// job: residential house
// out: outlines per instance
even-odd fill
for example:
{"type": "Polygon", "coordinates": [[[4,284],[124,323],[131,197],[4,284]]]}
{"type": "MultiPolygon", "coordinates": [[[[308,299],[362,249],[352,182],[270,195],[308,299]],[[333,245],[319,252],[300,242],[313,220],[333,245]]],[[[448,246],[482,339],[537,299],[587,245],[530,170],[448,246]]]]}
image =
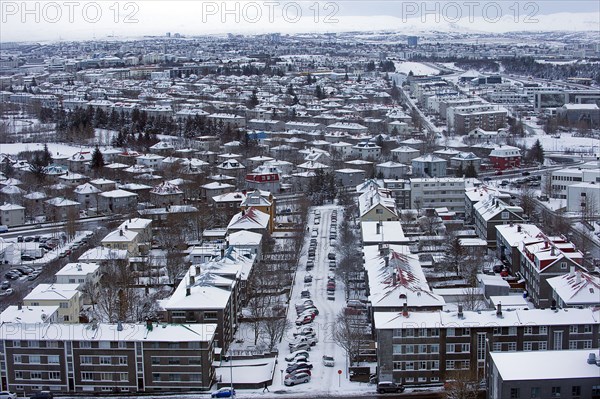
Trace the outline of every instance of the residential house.
{"type": "Polygon", "coordinates": [[[389,190],[377,188],[366,191],[358,197],[360,220],[363,221],[396,221],[400,219],[397,211],[395,200],[392,196],[389,190]]]}
{"type": "Polygon", "coordinates": [[[100,265],[97,263],[92,263],[78,262],[76,263],[68,263],[57,272],[55,273],[56,283],[59,284],[78,284],[80,290],[87,283],[94,285],[100,280],[100,265]]]}
{"type": "Polygon", "coordinates": [[[26,306],[59,306],[58,315],[59,322],[66,323],[78,323],[81,309],[81,294],[78,290],[80,284],[45,284],[41,283],[34,287],[32,291],[23,298],[23,304],[26,306]]]}
{"type": "Polygon", "coordinates": [[[107,248],[117,250],[123,250],[127,251],[128,256],[137,256],[140,254],[139,247],[139,233],[130,230],[126,228],[124,229],[118,229],[106,235],[101,241],[101,245],[107,248]]]}
{"type": "Polygon", "coordinates": [[[228,232],[243,230],[253,231],[261,233],[265,233],[272,230],[269,229],[272,224],[270,215],[252,207],[250,207],[238,213],[232,218],[227,227],[228,232]]]}
{"type": "Polygon", "coordinates": [[[417,209],[446,208],[450,211],[460,215],[465,214],[465,203],[464,199],[465,187],[465,179],[461,177],[460,178],[452,177],[446,177],[444,178],[414,178],[410,179],[411,196],[411,209],[417,209]]]}
{"type": "Polygon", "coordinates": [[[138,200],[137,194],[122,189],[118,189],[100,193],[98,195],[98,211],[101,213],[128,213],[136,209],[138,200]]]}
{"type": "Polygon", "coordinates": [[[163,182],[153,188],[150,192],[150,202],[158,207],[164,207],[174,205],[182,205],[184,201],[184,197],[183,192],[178,186],[169,182],[163,182]]]}
{"type": "Polygon", "coordinates": [[[2,205],[0,205],[0,225],[5,225],[9,227],[21,225],[25,224],[25,207],[15,204],[11,204],[5,203],[2,205]]]}
{"type": "Polygon", "coordinates": [[[446,177],[446,168],[447,162],[445,159],[429,154],[430,155],[425,155],[412,159],[412,175],[415,177],[446,177]]]}
{"type": "Polygon", "coordinates": [[[100,189],[93,185],[89,183],[84,184],[76,187],[74,191],[75,192],[77,201],[80,203],[81,209],[97,208],[98,204],[98,195],[101,191],[100,189]]]}
{"type": "Polygon", "coordinates": [[[551,296],[556,305],[561,308],[584,307],[600,307],[600,277],[592,275],[582,270],[578,270],[572,266],[568,274],[564,274],[547,279],[547,283],[550,285],[552,292],[551,296]]]}
{"type": "Polygon", "coordinates": [[[521,156],[520,149],[516,147],[505,145],[504,146],[500,145],[501,146],[496,147],[490,152],[489,159],[495,169],[499,170],[503,170],[515,168],[519,168],[521,163],[521,156]]]}
{"type": "Polygon", "coordinates": [[[78,218],[79,216],[80,203],[75,201],[60,197],[56,197],[45,201],[45,211],[46,219],[50,221],[65,221],[71,218],[78,218]]]}
{"type": "Polygon", "coordinates": [[[496,245],[496,226],[504,224],[510,224],[521,223],[524,221],[522,208],[518,206],[512,206],[497,198],[489,197],[487,199],[476,203],[474,208],[475,220],[475,228],[478,236],[482,239],[487,240],[489,249],[495,249],[496,245]]]}

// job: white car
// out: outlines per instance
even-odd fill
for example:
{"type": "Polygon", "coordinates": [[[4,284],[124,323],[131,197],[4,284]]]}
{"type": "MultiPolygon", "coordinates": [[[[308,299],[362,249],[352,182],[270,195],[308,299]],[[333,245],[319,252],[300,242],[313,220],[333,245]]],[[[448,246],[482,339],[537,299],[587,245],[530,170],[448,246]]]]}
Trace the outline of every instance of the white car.
{"type": "Polygon", "coordinates": [[[295,374],[289,374],[285,377],[284,384],[287,386],[291,386],[302,383],[306,383],[310,381],[311,377],[311,376],[306,373],[299,373],[295,374]]]}
{"type": "Polygon", "coordinates": [[[324,355],[322,359],[323,363],[324,366],[329,367],[334,367],[335,363],[334,358],[331,356],[324,355]]]}
{"type": "Polygon", "coordinates": [[[309,358],[309,352],[305,350],[300,350],[290,354],[289,356],[285,357],[285,360],[289,362],[291,362],[295,359],[301,357],[305,358],[309,358]]]}
{"type": "Polygon", "coordinates": [[[1,391],[0,394],[0,399],[17,399],[17,394],[12,392],[5,391],[1,391]]]}

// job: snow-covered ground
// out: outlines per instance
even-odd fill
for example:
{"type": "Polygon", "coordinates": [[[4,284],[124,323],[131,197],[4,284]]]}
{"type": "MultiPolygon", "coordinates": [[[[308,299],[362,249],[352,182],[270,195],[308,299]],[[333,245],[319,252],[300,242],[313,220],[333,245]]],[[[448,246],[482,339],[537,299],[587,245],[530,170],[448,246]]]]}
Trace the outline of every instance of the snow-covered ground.
{"type": "Polygon", "coordinates": [[[416,62],[404,61],[402,62],[396,62],[394,63],[397,73],[403,73],[408,75],[411,70],[414,75],[437,75],[439,72],[439,70],[429,66],[422,63],[416,62]]]}
{"type": "Polygon", "coordinates": [[[70,156],[80,151],[89,151],[94,148],[87,146],[78,146],[59,143],[2,143],[0,146],[0,154],[16,155],[23,151],[40,151],[44,149],[44,144],[48,144],[48,148],[52,155],[63,155],[70,156]]]}

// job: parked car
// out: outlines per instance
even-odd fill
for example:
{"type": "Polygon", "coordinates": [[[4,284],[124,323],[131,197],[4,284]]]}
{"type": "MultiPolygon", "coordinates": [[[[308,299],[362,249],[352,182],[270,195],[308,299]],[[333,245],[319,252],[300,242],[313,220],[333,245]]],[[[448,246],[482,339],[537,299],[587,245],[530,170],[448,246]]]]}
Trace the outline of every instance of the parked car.
{"type": "Polygon", "coordinates": [[[12,392],[6,391],[1,391],[0,394],[0,399],[15,399],[17,398],[17,394],[12,392]]]}
{"type": "Polygon", "coordinates": [[[531,173],[527,171],[523,171],[522,174],[522,176],[529,176],[530,174],[531,173]]]}
{"type": "Polygon", "coordinates": [[[5,274],[5,278],[6,278],[10,280],[15,280],[19,278],[21,276],[17,273],[15,273],[10,271],[6,273],[5,274]]]}
{"type": "Polygon", "coordinates": [[[335,291],[327,291],[327,300],[335,300],[335,291]]]}
{"type": "Polygon", "coordinates": [[[400,393],[404,391],[405,387],[401,384],[397,384],[393,382],[379,382],[377,386],[377,392],[381,394],[386,393],[400,393]]]}
{"type": "Polygon", "coordinates": [[[297,363],[289,365],[286,369],[286,373],[288,373],[288,374],[296,370],[305,368],[306,369],[312,369],[313,367],[313,365],[309,363],[297,363]]]}
{"type": "Polygon", "coordinates": [[[313,317],[309,315],[305,315],[298,318],[295,323],[298,326],[312,323],[313,319],[314,319],[313,317]]]}
{"type": "Polygon", "coordinates": [[[0,285],[0,289],[5,290],[11,287],[11,283],[8,281],[3,281],[0,285]]]}
{"type": "Polygon", "coordinates": [[[304,283],[310,283],[314,280],[313,279],[312,275],[306,275],[304,278],[304,283]]]}
{"type": "Polygon", "coordinates": [[[311,346],[307,343],[306,343],[302,342],[304,343],[299,343],[288,349],[290,349],[290,353],[293,353],[299,351],[309,351],[311,350],[311,346]]]}
{"type": "Polygon", "coordinates": [[[28,282],[29,281],[33,281],[37,279],[38,278],[40,274],[37,274],[33,273],[31,274],[27,277],[28,282]]]}
{"type": "Polygon", "coordinates": [[[311,296],[310,292],[306,290],[305,290],[301,292],[301,298],[304,298],[309,299],[311,296]]]}
{"type": "Polygon", "coordinates": [[[9,288],[5,290],[1,292],[0,291],[0,296],[9,296],[13,294],[14,292],[15,291],[11,288],[9,288]]]}
{"type": "Polygon", "coordinates": [[[33,393],[31,396],[30,394],[30,399],[53,399],[53,393],[49,391],[39,391],[41,392],[33,393]]]}
{"type": "Polygon", "coordinates": [[[22,261],[34,261],[36,258],[32,256],[28,255],[22,255],[21,258],[22,261]]]}
{"type": "Polygon", "coordinates": [[[324,366],[329,367],[334,367],[335,363],[334,358],[331,356],[324,355],[322,359],[323,363],[324,366]]]}
{"type": "Polygon", "coordinates": [[[309,358],[309,352],[306,350],[300,350],[293,352],[285,358],[286,361],[291,362],[295,359],[300,357],[309,358]]]}
{"type": "Polygon", "coordinates": [[[306,373],[299,373],[295,374],[290,374],[286,375],[284,382],[284,385],[289,386],[293,386],[297,384],[306,383],[310,381],[311,377],[306,373]]]}
{"type": "Polygon", "coordinates": [[[292,361],[288,362],[288,366],[292,364],[306,363],[308,362],[308,358],[303,356],[296,356],[292,361]]]}
{"type": "Polygon", "coordinates": [[[296,337],[295,341],[291,342],[288,343],[289,347],[292,347],[300,343],[307,343],[311,346],[315,346],[318,341],[317,337],[299,336],[297,337],[296,337]]]}
{"type": "Polygon", "coordinates": [[[314,260],[308,260],[306,264],[307,271],[308,270],[312,270],[314,267],[314,260]]]}
{"type": "Polygon", "coordinates": [[[229,387],[225,387],[216,391],[211,394],[211,398],[235,398],[236,394],[235,391],[236,390],[229,387]]]}

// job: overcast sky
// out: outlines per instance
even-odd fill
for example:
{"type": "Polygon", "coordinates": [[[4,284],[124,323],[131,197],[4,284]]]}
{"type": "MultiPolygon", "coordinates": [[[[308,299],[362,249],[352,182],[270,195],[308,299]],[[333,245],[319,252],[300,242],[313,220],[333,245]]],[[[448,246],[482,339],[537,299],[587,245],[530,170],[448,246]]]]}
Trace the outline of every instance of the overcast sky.
{"type": "Polygon", "coordinates": [[[366,0],[312,1],[252,1],[248,0],[234,1],[180,1],[141,0],[128,2],[124,0],[71,1],[76,5],[71,6],[65,1],[20,1],[0,0],[0,41],[49,41],[79,39],[100,39],[112,36],[119,38],[146,35],[163,35],[167,32],[189,35],[239,33],[246,34],[276,32],[286,33],[309,32],[337,32],[353,30],[397,30],[409,33],[419,30],[464,30],[497,32],[527,30],[597,30],[600,25],[600,0],[575,1],[553,0],[531,1],[504,0],[488,1],[461,0],[429,1],[423,7],[424,1],[366,0]]]}

